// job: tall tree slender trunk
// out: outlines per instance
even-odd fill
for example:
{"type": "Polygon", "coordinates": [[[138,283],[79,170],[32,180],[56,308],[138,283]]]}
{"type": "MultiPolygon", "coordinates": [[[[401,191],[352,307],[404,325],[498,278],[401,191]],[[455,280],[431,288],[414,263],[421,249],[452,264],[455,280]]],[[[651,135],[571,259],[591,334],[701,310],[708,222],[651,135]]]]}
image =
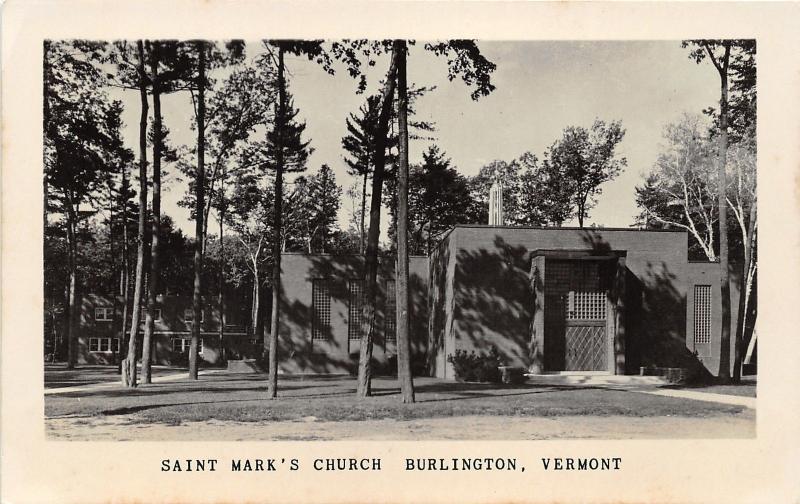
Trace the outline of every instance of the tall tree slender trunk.
{"type": "Polygon", "coordinates": [[[413,380],[411,373],[411,350],[409,338],[409,294],[408,290],[409,274],[408,239],[408,189],[409,165],[408,122],[407,57],[406,42],[402,40],[398,57],[398,123],[399,145],[398,186],[397,261],[396,295],[397,321],[397,349],[398,379],[400,383],[402,403],[415,403],[413,380]]]}
{"type": "Polygon", "coordinates": [[[122,297],[122,319],[120,322],[120,355],[124,355],[127,352],[128,346],[125,342],[125,331],[128,318],[128,299],[130,296],[129,288],[131,267],[130,260],[130,253],[128,239],[128,168],[123,162],[122,167],[122,191],[120,196],[122,204],[121,212],[122,226],[122,268],[120,275],[119,293],[122,297]]]}
{"type": "Polygon", "coordinates": [[[718,190],[719,234],[720,250],[719,257],[720,265],[721,321],[719,378],[723,383],[729,381],[731,376],[730,369],[731,303],[730,294],[729,259],[727,224],[727,185],[726,168],[728,141],[728,70],[730,51],[730,42],[724,42],[725,51],[721,61],[716,64],[719,72],[721,83],[720,112],[720,128],[718,162],[718,190]]]}
{"type": "MultiPolygon", "coordinates": [[[[109,261],[111,276],[109,290],[112,296],[112,308],[114,314],[112,318],[112,331],[115,330],[115,326],[117,318],[116,316],[118,305],[118,296],[115,295],[114,283],[116,279],[118,266],[115,253],[114,242],[114,208],[116,204],[113,191],[112,180],[112,175],[109,171],[109,184],[108,186],[109,194],[109,261]]],[[[119,356],[120,349],[114,350],[112,344],[112,350],[115,364],[119,356]]]]}
{"type": "Polygon", "coordinates": [[[366,189],[368,181],[368,169],[364,174],[362,186],[361,212],[360,215],[360,253],[363,254],[365,253],[365,223],[366,201],[366,189]]]}
{"type": "MultiPolygon", "coordinates": [[[[48,54],[50,49],[51,41],[45,40],[43,44],[43,59],[44,63],[43,76],[43,130],[46,139],[50,134],[51,112],[50,113],[49,93],[50,67],[48,54]]],[[[45,160],[43,175],[43,206],[42,210],[43,214],[43,234],[47,232],[48,220],[48,206],[49,184],[48,176],[49,168],[46,163],[47,159],[45,155],[44,162],[45,160]]]]}
{"type": "Polygon", "coordinates": [[[143,41],[137,41],[139,84],[141,107],[139,134],[139,212],[137,258],[136,273],[127,357],[123,364],[127,369],[123,374],[123,384],[131,388],[137,387],[137,343],[144,272],[144,260],[146,241],[147,203],[147,130],[148,104],[143,41]]]}
{"type": "Polygon", "coordinates": [[[72,369],[76,366],[77,356],[77,323],[79,309],[77,295],[77,231],[76,233],[79,204],[73,202],[73,198],[71,196],[68,201],[67,224],[68,252],[68,291],[67,322],[67,368],[72,369]]]}
{"type": "MultiPolygon", "coordinates": [[[[254,282],[253,287],[251,309],[251,323],[253,334],[255,338],[264,337],[264,335],[259,333],[260,323],[260,301],[261,297],[260,286],[260,276],[257,268],[253,273],[253,280],[254,282]]],[[[262,341],[262,347],[266,349],[269,343],[268,341],[262,341]]]]}
{"type": "Polygon", "coordinates": [[[152,221],[150,251],[150,261],[147,302],[147,309],[143,339],[142,358],[142,381],[146,384],[151,383],[151,355],[160,275],[159,252],[159,237],[161,225],[160,205],[161,183],[162,120],[161,114],[160,87],[158,71],[159,59],[159,41],[154,41],[151,45],[151,78],[154,118],[153,122],[154,132],[153,139],[152,212],[152,221]]]}
{"type": "Polygon", "coordinates": [[[755,196],[751,205],[747,234],[744,241],[744,255],[741,275],[740,279],[739,298],[737,317],[737,324],[734,350],[735,354],[733,374],[733,379],[734,383],[739,383],[741,379],[741,369],[744,357],[744,336],[747,323],[747,312],[749,305],[749,287],[751,284],[752,265],[753,261],[754,240],[757,214],[756,207],[756,199],[755,196]]]}
{"type": "Polygon", "coordinates": [[[198,90],[197,115],[197,167],[195,181],[196,200],[195,213],[194,283],[192,304],[193,318],[189,356],[189,379],[198,380],[198,350],[202,320],[202,278],[204,215],[205,169],[204,161],[205,147],[205,82],[206,50],[204,41],[197,41],[198,59],[198,76],[197,80],[198,90]]]}
{"type": "Polygon", "coordinates": [[[398,57],[398,43],[394,43],[390,66],[382,92],[382,103],[376,131],[370,212],[370,221],[365,254],[365,291],[360,331],[361,335],[357,385],[357,397],[367,397],[371,395],[371,362],[374,338],[378,288],[377,284],[378,252],[380,229],[381,198],[385,165],[386,145],[395,89],[398,57]]]}
{"type": "Polygon", "coordinates": [[[268,397],[272,399],[277,397],[277,360],[281,289],[281,245],[282,211],[284,156],[283,138],[285,125],[286,103],[286,87],[284,71],[284,54],[283,47],[278,48],[278,80],[279,100],[277,105],[275,147],[276,175],[275,184],[274,219],[274,231],[276,239],[273,245],[273,267],[272,278],[273,284],[270,331],[269,338],[269,354],[268,397]]]}
{"type": "MultiPolygon", "coordinates": [[[[124,355],[127,350],[127,345],[125,342],[125,332],[127,319],[129,311],[129,304],[130,290],[129,286],[130,264],[130,258],[128,232],[127,201],[128,188],[127,167],[123,162],[122,166],[121,201],[122,206],[121,213],[123,240],[123,248],[122,269],[120,273],[120,295],[123,297],[122,318],[119,324],[120,332],[120,355],[124,355]]],[[[122,371],[122,366],[119,370],[122,371]]]]}
{"type": "Polygon", "coordinates": [[[224,216],[224,190],[225,172],[223,172],[223,176],[221,190],[221,198],[219,214],[219,225],[220,255],[219,276],[218,280],[219,288],[218,300],[219,314],[219,340],[220,356],[223,363],[226,359],[226,354],[224,341],[225,331],[225,313],[224,282],[225,284],[224,267],[225,258],[224,253],[224,226],[223,222],[224,216]]]}

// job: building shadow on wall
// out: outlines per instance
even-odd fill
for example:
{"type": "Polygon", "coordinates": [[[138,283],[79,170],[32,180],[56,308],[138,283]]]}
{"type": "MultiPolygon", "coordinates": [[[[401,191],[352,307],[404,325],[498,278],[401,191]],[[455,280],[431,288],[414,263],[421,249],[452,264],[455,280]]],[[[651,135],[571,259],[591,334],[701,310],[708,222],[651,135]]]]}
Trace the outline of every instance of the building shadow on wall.
{"type": "MultiPolygon", "coordinates": [[[[529,352],[532,296],[529,279],[529,267],[528,250],[521,246],[516,247],[509,245],[502,237],[496,236],[493,249],[459,250],[457,254],[454,279],[454,294],[453,313],[455,338],[461,340],[465,348],[474,348],[478,352],[487,353],[492,345],[496,346],[506,365],[527,365],[529,352]]],[[[434,317],[435,325],[444,323],[434,317]]],[[[447,349],[448,355],[452,355],[452,349],[447,349]]]]}
{"type": "MultiPolygon", "coordinates": [[[[350,334],[334,335],[331,327],[324,328],[327,337],[325,341],[312,340],[313,310],[310,279],[328,279],[331,305],[343,307],[349,320],[351,297],[349,281],[364,279],[364,257],[359,255],[335,256],[320,255],[307,257],[311,262],[310,270],[307,274],[308,288],[308,299],[293,300],[290,304],[285,298],[281,305],[281,317],[278,360],[293,372],[316,373],[347,372],[351,374],[357,374],[360,343],[352,344],[348,339],[350,334]]],[[[394,279],[395,257],[384,256],[379,258],[378,288],[373,349],[372,371],[375,376],[396,374],[395,344],[383,338],[387,315],[394,317],[394,313],[386,314],[387,299],[385,288],[387,279],[394,279]]],[[[417,375],[424,374],[427,337],[427,281],[414,274],[409,275],[409,335],[412,347],[412,367],[417,375]]]]}
{"type": "MultiPolygon", "coordinates": [[[[443,281],[447,258],[432,262],[432,305],[431,325],[434,345],[441,349],[447,308],[453,310],[455,336],[463,347],[485,353],[494,344],[507,365],[528,365],[530,361],[531,327],[533,298],[529,275],[530,267],[530,250],[522,246],[513,246],[497,235],[492,249],[459,250],[456,259],[454,283],[454,302],[452,307],[445,307],[443,281]]],[[[682,367],[694,372],[705,371],[697,357],[686,348],[686,299],[680,287],[681,280],[668,262],[647,262],[644,269],[635,268],[638,275],[626,266],[625,323],[625,369],[627,374],[638,374],[640,366],[682,367]]],[[[586,230],[582,235],[585,249],[604,255],[612,250],[611,244],[603,238],[602,231],[586,230]]]]}
{"type": "MultiPolygon", "coordinates": [[[[641,367],[675,367],[688,369],[695,379],[706,379],[711,377],[697,356],[686,347],[687,301],[679,286],[681,282],[677,274],[670,269],[670,265],[664,261],[657,263],[648,260],[639,275],[632,272],[628,263],[625,273],[625,362],[626,374],[639,374],[641,367]]],[[[583,239],[588,248],[598,252],[610,252],[613,248],[602,236],[602,231],[587,230],[583,234],[583,239]]]]}

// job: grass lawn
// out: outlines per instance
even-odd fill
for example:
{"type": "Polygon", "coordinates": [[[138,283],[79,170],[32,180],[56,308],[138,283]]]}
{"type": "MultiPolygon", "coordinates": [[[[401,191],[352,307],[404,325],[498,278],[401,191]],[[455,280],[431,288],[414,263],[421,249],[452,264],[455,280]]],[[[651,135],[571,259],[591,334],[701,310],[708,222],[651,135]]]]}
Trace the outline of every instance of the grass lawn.
{"type": "Polygon", "coordinates": [[[209,420],[259,422],[295,420],[350,421],[391,419],[413,419],[476,415],[528,417],[547,417],[576,415],[650,417],[661,416],[702,417],[730,416],[742,412],[744,407],[590,387],[529,385],[509,386],[450,382],[432,378],[415,378],[417,404],[400,404],[397,380],[388,378],[373,379],[373,397],[362,401],[355,397],[356,382],[352,377],[303,378],[279,377],[279,400],[266,400],[265,376],[258,374],[231,374],[223,373],[202,375],[198,381],[184,380],[152,384],[132,390],[113,388],[52,394],[45,397],[45,413],[47,417],[105,417],[123,415],[132,423],[150,423],[179,424],[185,421],[202,421],[209,420]]]}
{"type": "Polygon", "coordinates": [[[745,383],[745,382],[735,385],[714,385],[692,386],[685,386],[673,387],[676,388],[700,392],[729,395],[752,397],[756,397],[756,384],[754,381],[745,383]]]}
{"type": "MultiPolygon", "coordinates": [[[[75,387],[101,383],[120,383],[120,377],[116,366],[98,365],[82,365],[75,369],[69,370],[66,368],[66,364],[61,363],[51,364],[47,363],[45,367],[44,387],[47,389],[69,387],[75,387]]],[[[152,377],[173,374],[182,370],[164,366],[152,366],[152,377]]]]}

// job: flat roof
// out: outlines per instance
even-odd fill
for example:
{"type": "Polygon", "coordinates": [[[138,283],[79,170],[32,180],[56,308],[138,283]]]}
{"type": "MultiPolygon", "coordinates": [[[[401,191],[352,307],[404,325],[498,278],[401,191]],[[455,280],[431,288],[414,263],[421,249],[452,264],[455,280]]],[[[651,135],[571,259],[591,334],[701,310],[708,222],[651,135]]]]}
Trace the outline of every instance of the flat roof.
{"type": "Polygon", "coordinates": [[[669,233],[689,233],[685,230],[677,229],[649,229],[610,227],[569,227],[547,226],[529,226],[507,225],[500,226],[484,224],[457,224],[436,236],[434,238],[438,243],[455,230],[461,228],[475,228],[498,229],[541,230],[574,231],[581,231],[600,232],[607,231],[646,232],[669,233]]]}

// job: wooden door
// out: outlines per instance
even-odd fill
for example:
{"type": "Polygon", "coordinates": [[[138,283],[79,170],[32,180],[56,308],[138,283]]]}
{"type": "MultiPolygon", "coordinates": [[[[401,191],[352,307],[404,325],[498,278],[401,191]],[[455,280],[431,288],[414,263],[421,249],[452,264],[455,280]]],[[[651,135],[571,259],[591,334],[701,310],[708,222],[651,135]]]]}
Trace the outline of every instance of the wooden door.
{"type": "Polygon", "coordinates": [[[608,304],[607,297],[608,282],[602,262],[589,260],[548,260],[545,269],[545,332],[544,336],[545,368],[549,371],[607,371],[607,324],[608,304]]]}

